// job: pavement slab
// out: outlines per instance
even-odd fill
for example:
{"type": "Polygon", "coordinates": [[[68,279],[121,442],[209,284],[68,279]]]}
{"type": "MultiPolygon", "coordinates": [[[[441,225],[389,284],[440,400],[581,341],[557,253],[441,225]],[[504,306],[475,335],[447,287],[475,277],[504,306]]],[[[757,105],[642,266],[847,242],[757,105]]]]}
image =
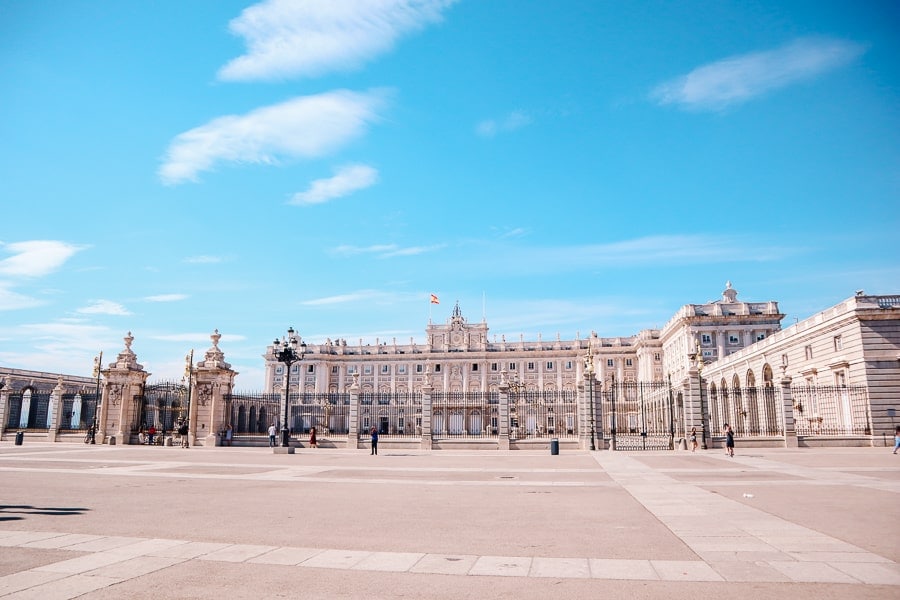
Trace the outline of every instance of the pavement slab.
{"type": "Polygon", "coordinates": [[[279,456],[260,448],[197,449],[189,453],[169,448],[29,444],[28,451],[0,442],[0,467],[6,491],[0,527],[0,598],[220,598],[301,597],[308,598],[451,598],[481,596],[527,600],[551,596],[685,598],[717,593],[728,582],[728,596],[737,599],[813,597],[897,598],[900,594],[900,531],[895,508],[900,489],[900,464],[875,449],[755,449],[731,460],[716,452],[565,452],[557,457],[534,451],[385,452],[376,458],[360,451],[322,449],[279,456]]]}

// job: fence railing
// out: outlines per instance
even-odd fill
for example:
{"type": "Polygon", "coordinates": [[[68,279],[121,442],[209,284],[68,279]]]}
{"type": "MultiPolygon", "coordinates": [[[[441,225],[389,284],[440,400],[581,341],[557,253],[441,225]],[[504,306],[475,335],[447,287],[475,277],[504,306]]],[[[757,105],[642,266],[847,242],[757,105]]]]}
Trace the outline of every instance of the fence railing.
{"type": "Polygon", "coordinates": [[[870,435],[871,431],[871,421],[868,405],[867,392],[865,386],[799,386],[790,388],[794,405],[794,416],[798,435],[815,436],[870,435]]]}
{"type": "Polygon", "coordinates": [[[720,388],[712,387],[704,392],[706,398],[708,393],[711,435],[718,435],[722,433],[726,423],[730,425],[736,437],[741,438],[784,436],[784,429],[780,390],[773,387],[754,387],[720,388]]]}

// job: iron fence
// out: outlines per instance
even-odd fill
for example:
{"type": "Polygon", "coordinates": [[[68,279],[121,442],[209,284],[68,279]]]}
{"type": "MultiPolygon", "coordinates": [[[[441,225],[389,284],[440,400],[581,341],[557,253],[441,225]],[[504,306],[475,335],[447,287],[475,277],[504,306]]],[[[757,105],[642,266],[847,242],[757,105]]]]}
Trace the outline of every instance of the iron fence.
{"type": "MultiPolygon", "coordinates": [[[[347,435],[349,431],[350,398],[348,394],[329,393],[323,394],[302,393],[288,395],[288,412],[287,423],[292,435],[308,434],[314,426],[320,435],[347,435]]],[[[225,418],[220,428],[224,429],[231,423],[234,435],[259,437],[267,435],[269,426],[274,424],[279,431],[281,427],[281,414],[283,399],[282,394],[236,393],[225,395],[225,418]]]]}
{"type": "Polygon", "coordinates": [[[511,439],[552,437],[559,438],[576,438],[579,433],[577,392],[560,390],[558,391],[535,391],[511,392],[509,396],[509,430],[511,439]]]}
{"type": "Polygon", "coordinates": [[[740,438],[784,436],[783,414],[779,407],[781,403],[781,392],[773,387],[745,387],[717,388],[713,386],[703,392],[708,393],[711,433],[723,432],[726,423],[731,426],[735,436],[740,438]]]}
{"type": "Polygon", "coordinates": [[[434,439],[449,438],[478,438],[498,436],[500,428],[499,419],[499,394],[495,392],[434,392],[432,396],[432,435],[434,439]]]}
{"type": "Polygon", "coordinates": [[[281,395],[277,394],[247,393],[236,393],[224,395],[225,408],[224,413],[224,419],[220,429],[225,429],[230,423],[234,436],[266,436],[268,427],[273,424],[280,428],[281,395]]]}
{"type": "Polygon", "coordinates": [[[30,390],[20,393],[10,393],[9,398],[9,408],[6,428],[30,431],[48,431],[50,424],[50,393],[43,393],[30,390]]]}
{"type": "Polygon", "coordinates": [[[365,393],[360,395],[359,416],[359,434],[361,438],[368,436],[374,426],[381,437],[400,438],[413,438],[422,436],[422,395],[418,393],[365,393]]]}
{"type": "Polygon", "coordinates": [[[794,404],[797,435],[814,436],[870,435],[872,430],[866,386],[799,386],[790,388],[794,404]]]}
{"type": "Polygon", "coordinates": [[[97,394],[92,392],[79,392],[74,394],[70,393],[63,394],[63,403],[59,426],[60,432],[77,432],[86,431],[94,422],[99,401],[97,394]]]}
{"type": "Polygon", "coordinates": [[[599,406],[595,406],[596,419],[599,424],[598,437],[606,436],[612,441],[615,450],[665,450],[673,448],[674,438],[674,426],[676,419],[674,401],[671,389],[667,382],[616,382],[616,384],[604,386],[600,393],[601,401],[599,406]]]}

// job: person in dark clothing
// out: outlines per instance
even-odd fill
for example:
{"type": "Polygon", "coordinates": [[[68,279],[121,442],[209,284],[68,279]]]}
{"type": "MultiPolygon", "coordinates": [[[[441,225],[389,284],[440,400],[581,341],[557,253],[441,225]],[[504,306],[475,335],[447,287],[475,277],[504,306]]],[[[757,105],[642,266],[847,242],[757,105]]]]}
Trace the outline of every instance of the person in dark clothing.
{"type": "Polygon", "coordinates": [[[732,427],[726,423],[724,427],[725,431],[724,431],[726,438],[726,452],[730,457],[734,457],[734,435],[732,427]]]}
{"type": "Polygon", "coordinates": [[[377,455],[378,435],[377,429],[374,427],[372,427],[371,432],[371,455],[377,455]]]}

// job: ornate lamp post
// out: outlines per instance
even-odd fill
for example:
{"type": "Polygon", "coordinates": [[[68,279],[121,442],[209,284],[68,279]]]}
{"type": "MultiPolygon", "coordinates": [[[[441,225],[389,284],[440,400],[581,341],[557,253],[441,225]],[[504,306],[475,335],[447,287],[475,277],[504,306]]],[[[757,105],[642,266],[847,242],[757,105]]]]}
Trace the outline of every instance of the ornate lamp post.
{"type": "Polygon", "coordinates": [[[699,394],[699,400],[701,415],[701,449],[708,449],[707,439],[706,416],[706,409],[704,404],[703,389],[702,371],[704,364],[702,353],[699,342],[697,342],[695,352],[688,354],[689,358],[692,362],[696,361],[696,365],[698,374],[699,394]]]}
{"type": "Polygon", "coordinates": [[[96,444],[95,438],[98,425],[98,412],[100,409],[101,404],[100,389],[100,380],[102,364],[102,350],[94,360],[94,364],[93,375],[96,379],[95,398],[95,403],[93,420],[89,430],[89,434],[90,444],[96,444]]]}
{"type": "Polygon", "coordinates": [[[281,435],[281,447],[290,447],[290,430],[287,424],[290,386],[290,371],[293,364],[302,360],[307,348],[305,342],[301,342],[291,326],[287,331],[287,338],[277,339],[273,342],[273,355],[276,361],[285,365],[286,371],[281,420],[282,424],[281,435]]]}
{"type": "Polygon", "coordinates": [[[585,377],[588,381],[589,390],[588,399],[590,410],[589,414],[590,426],[590,451],[596,450],[595,418],[594,393],[594,375],[593,354],[589,347],[584,355],[584,365],[585,377]]]}

